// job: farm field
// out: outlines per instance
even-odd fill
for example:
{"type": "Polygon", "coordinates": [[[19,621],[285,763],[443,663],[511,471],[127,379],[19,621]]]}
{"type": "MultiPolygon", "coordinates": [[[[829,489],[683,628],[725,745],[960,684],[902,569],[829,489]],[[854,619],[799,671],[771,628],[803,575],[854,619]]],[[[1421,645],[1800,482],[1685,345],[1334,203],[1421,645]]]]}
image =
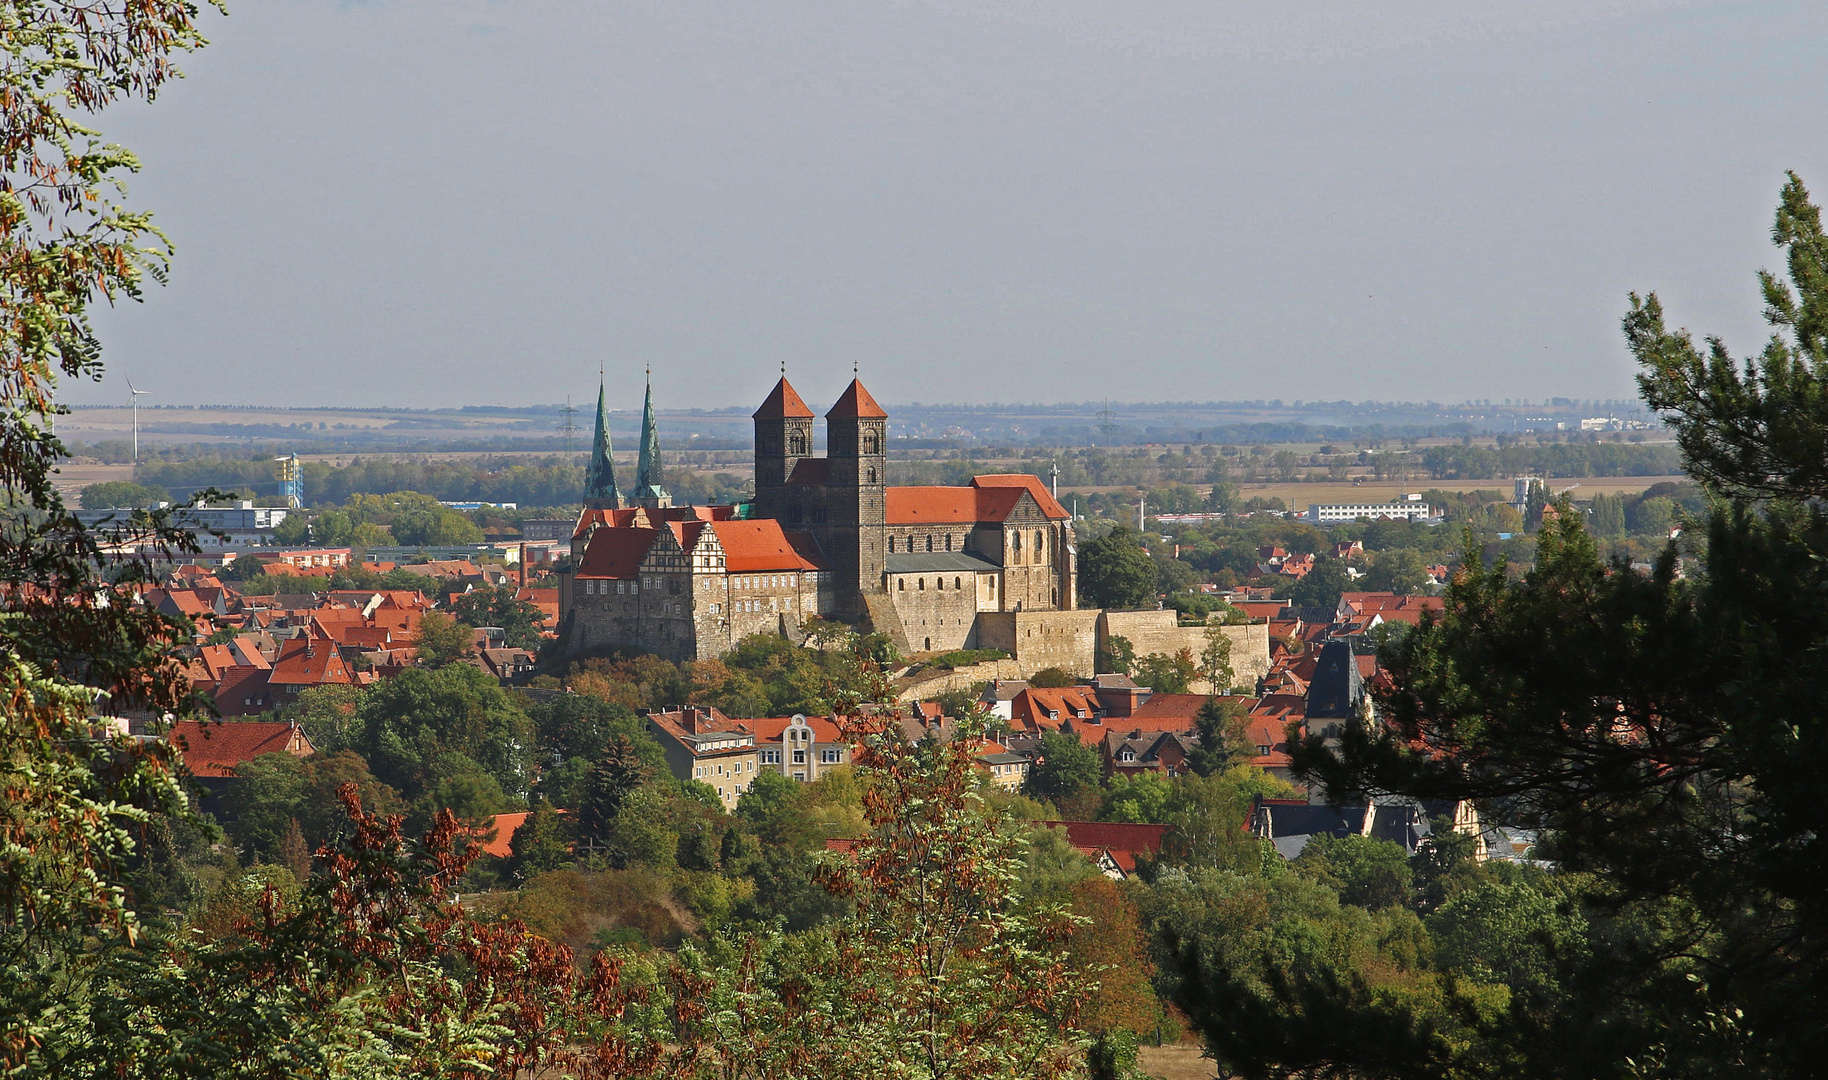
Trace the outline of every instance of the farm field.
{"type": "Polygon", "coordinates": [[[65,499],[73,503],[82,489],[91,484],[112,481],[132,481],[134,471],[132,465],[88,464],[65,463],[59,467],[53,479],[54,486],[65,499]]]}
{"type": "Polygon", "coordinates": [[[1216,1075],[1215,1062],[1202,1056],[1202,1049],[1198,1044],[1182,1043],[1155,1047],[1145,1045],[1139,1048],[1139,1064],[1143,1074],[1163,1080],[1212,1080],[1216,1075]]]}

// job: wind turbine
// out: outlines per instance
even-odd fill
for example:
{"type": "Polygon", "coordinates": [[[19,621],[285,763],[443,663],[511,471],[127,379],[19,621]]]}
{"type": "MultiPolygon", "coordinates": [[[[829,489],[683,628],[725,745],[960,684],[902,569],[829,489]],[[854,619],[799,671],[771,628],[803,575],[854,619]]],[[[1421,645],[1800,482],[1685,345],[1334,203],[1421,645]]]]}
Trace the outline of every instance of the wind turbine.
{"type": "Polygon", "coordinates": [[[150,393],[150,391],[140,391],[132,384],[131,380],[127,379],[131,394],[133,450],[133,462],[137,467],[138,459],[138,435],[137,412],[138,397],[150,393]]]}

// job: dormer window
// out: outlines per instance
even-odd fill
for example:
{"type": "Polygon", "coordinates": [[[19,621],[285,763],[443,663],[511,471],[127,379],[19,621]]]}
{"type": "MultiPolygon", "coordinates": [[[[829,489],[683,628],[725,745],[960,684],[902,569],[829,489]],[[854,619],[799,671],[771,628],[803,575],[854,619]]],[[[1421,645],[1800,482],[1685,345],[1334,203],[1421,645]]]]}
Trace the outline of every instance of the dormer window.
{"type": "Polygon", "coordinates": [[[1124,762],[1133,762],[1137,759],[1134,752],[1126,749],[1120,754],[1120,760],[1124,762]]]}

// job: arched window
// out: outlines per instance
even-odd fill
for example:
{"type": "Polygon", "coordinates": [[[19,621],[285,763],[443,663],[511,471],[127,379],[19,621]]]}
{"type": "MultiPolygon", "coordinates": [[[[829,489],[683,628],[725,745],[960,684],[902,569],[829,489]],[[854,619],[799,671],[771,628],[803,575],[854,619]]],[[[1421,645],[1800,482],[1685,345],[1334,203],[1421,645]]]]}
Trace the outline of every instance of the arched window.
{"type": "Polygon", "coordinates": [[[876,471],[873,467],[867,470],[867,482],[873,484],[876,482],[876,471]]]}
{"type": "Polygon", "coordinates": [[[1036,530],[1034,536],[1034,555],[1037,562],[1041,560],[1044,549],[1044,533],[1040,530],[1036,530]]]}
{"type": "Polygon", "coordinates": [[[943,591],[944,586],[943,581],[943,577],[936,577],[936,590],[943,591]]]}
{"type": "Polygon", "coordinates": [[[930,535],[926,537],[926,550],[931,553],[934,549],[934,538],[930,535]]]}
{"type": "Polygon", "coordinates": [[[898,591],[905,591],[905,579],[897,579],[897,587],[898,591]]]}
{"type": "Polygon", "coordinates": [[[925,591],[924,581],[924,577],[917,580],[917,591],[925,591]]]}
{"type": "Polygon", "coordinates": [[[888,550],[890,554],[894,554],[896,551],[896,540],[892,535],[888,541],[888,550]]]}
{"type": "Polygon", "coordinates": [[[878,435],[873,432],[865,432],[862,437],[862,451],[867,454],[874,454],[880,451],[878,435]]]}
{"type": "Polygon", "coordinates": [[[951,534],[947,534],[945,538],[945,550],[949,552],[953,550],[953,537],[951,534]]]}
{"type": "Polygon", "coordinates": [[[1022,537],[1020,531],[1016,531],[1011,533],[1014,552],[1019,554],[1022,549],[1022,537]]]}
{"type": "Polygon", "coordinates": [[[954,586],[955,590],[962,589],[962,577],[955,577],[955,582],[954,586]]]}

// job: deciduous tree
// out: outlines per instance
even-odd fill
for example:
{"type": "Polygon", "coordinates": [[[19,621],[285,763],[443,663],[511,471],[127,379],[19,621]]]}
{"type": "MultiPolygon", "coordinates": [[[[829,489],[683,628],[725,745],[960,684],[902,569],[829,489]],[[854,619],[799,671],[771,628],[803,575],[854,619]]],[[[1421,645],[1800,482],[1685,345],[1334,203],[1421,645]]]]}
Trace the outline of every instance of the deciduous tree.
{"type": "Polygon", "coordinates": [[[1060,802],[1097,788],[1102,780],[1102,763],[1098,752],[1085,744],[1075,735],[1060,731],[1043,731],[1039,744],[1037,758],[1024,783],[1024,792],[1038,799],[1060,802]]]}
{"type": "Polygon", "coordinates": [[[1154,562],[1142,547],[1136,533],[1129,528],[1119,527],[1108,534],[1083,546],[1079,558],[1079,593],[1087,606],[1126,609],[1154,606],[1158,573],[1154,562]]]}

